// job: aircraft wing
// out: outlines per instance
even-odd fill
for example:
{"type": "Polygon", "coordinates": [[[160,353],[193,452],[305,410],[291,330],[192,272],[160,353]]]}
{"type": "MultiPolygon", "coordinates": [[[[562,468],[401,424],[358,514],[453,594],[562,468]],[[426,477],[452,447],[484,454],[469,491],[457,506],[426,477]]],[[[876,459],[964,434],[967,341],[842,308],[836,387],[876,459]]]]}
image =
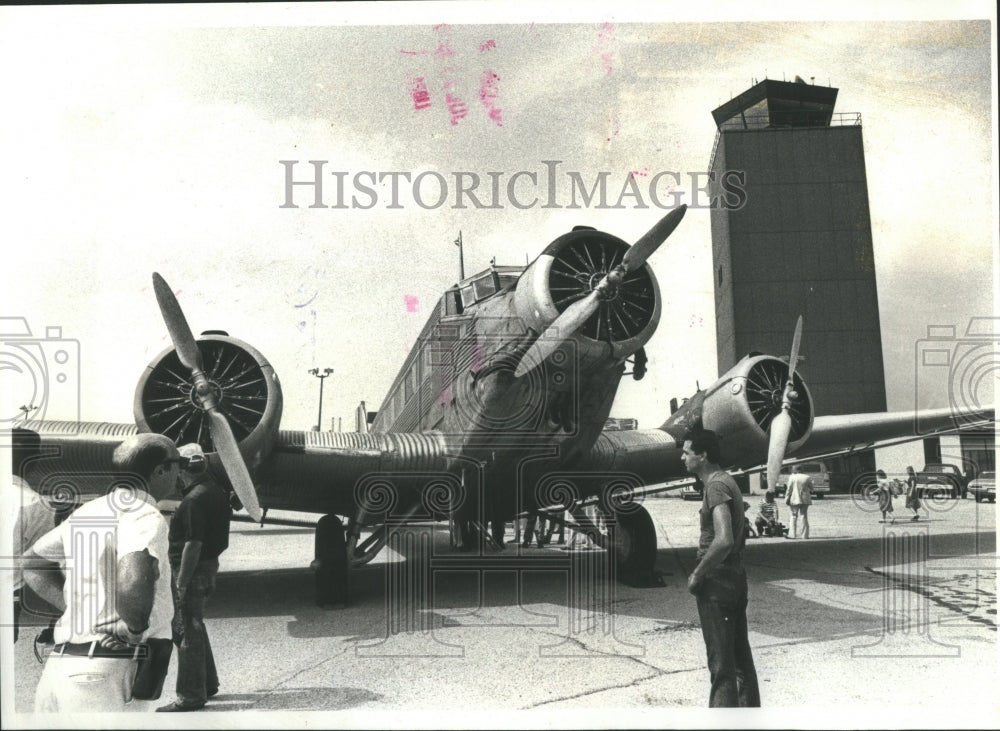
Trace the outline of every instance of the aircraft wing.
{"type": "MultiPolygon", "coordinates": [[[[994,410],[990,408],[957,413],[950,408],[932,410],[852,414],[816,417],[807,438],[787,457],[798,459],[862,450],[936,436],[940,434],[976,428],[994,428],[994,410]]],[[[651,489],[636,490],[642,495],[675,489],[683,484],[663,485],[688,477],[681,460],[683,432],[678,430],[645,429],[639,430],[603,432],[580,467],[611,475],[616,474],[629,475],[633,484],[655,486],[651,489]]],[[[766,442],[761,441],[757,451],[758,459],[748,457],[730,471],[755,471],[766,466],[766,442]]],[[[727,432],[724,425],[714,427],[723,439],[743,443],[742,432],[727,432]]]]}
{"type": "Polygon", "coordinates": [[[796,458],[819,456],[837,452],[856,451],[881,445],[887,442],[898,443],[914,441],[960,430],[994,428],[994,409],[983,409],[958,413],[951,408],[929,410],[821,416],[815,418],[811,434],[805,444],[792,455],[796,458]]]}

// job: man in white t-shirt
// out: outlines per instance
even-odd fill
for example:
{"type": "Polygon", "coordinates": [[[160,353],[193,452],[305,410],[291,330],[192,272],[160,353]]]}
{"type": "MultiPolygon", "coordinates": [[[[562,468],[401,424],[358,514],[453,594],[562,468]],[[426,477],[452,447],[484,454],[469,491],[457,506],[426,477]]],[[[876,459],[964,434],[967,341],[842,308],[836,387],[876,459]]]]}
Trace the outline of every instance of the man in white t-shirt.
{"type": "Polygon", "coordinates": [[[40,498],[23,476],[28,462],[40,454],[40,437],[35,431],[15,427],[10,433],[12,452],[12,478],[9,485],[5,480],[0,500],[3,518],[2,554],[17,562],[12,573],[13,583],[14,615],[13,637],[16,643],[19,633],[20,616],[22,608],[23,573],[20,567],[22,554],[41,536],[53,528],[55,524],[55,514],[50,505],[40,498]]]}
{"type": "Polygon", "coordinates": [[[132,688],[142,643],[153,638],[170,639],[173,612],[168,555],[168,526],[155,504],[175,491],[181,459],[172,440],[157,434],[140,434],[127,439],[114,451],[113,462],[120,475],[108,494],[80,506],[71,517],[39,539],[25,557],[33,563],[25,569],[25,580],[43,600],[65,609],[54,631],[55,646],[46,661],[36,693],[35,708],[37,712],[152,710],[152,703],[132,700],[132,688]],[[40,566],[39,558],[56,563],[58,568],[40,566]]]}

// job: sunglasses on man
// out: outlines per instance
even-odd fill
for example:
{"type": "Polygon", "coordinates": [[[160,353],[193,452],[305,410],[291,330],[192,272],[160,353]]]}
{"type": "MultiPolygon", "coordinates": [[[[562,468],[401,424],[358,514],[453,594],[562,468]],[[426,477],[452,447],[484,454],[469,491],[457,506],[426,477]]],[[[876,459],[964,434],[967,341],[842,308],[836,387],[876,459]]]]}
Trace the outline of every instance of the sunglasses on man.
{"type": "Polygon", "coordinates": [[[185,471],[198,471],[204,467],[205,463],[205,458],[199,454],[192,457],[179,456],[175,458],[170,458],[164,461],[163,464],[178,464],[180,470],[185,471]]]}

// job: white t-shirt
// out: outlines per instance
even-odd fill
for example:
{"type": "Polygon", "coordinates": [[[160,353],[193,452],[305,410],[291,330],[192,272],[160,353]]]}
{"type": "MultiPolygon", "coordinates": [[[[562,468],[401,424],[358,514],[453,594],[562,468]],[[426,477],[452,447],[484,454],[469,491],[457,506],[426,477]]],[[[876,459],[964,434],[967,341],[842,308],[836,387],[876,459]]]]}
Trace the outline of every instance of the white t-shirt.
{"type": "Polygon", "coordinates": [[[84,643],[99,639],[102,634],[94,631],[95,626],[116,616],[114,580],[120,558],[132,552],[147,550],[158,562],[159,575],[154,586],[154,598],[149,626],[141,638],[170,638],[173,608],[168,557],[168,524],[147,494],[139,492],[140,500],[128,489],[116,488],[107,495],[85,503],[60,525],[44,535],[34,544],[33,549],[39,556],[59,563],[66,577],[63,592],[66,608],[55,629],[54,636],[56,642],[84,643]]]}
{"type": "Polygon", "coordinates": [[[13,588],[17,590],[23,587],[23,575],[20,565],[20,557],[36,540],[54,527],[54,512],[27,483],[17,476],[13,474],[10,483],[4,480],[0,498],[3,532],[2,539],[3,555],[12,559],[15,563],[13,588]]]}

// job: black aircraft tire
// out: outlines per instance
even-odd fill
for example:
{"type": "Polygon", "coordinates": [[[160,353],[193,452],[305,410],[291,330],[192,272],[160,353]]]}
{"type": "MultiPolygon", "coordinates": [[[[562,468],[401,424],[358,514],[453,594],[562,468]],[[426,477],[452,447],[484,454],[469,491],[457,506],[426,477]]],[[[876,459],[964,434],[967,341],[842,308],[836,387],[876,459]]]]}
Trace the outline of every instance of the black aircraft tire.
{"type": "Polygon", "coordinates": [[[320,606],[327,607],[337,604],[348,604],[349,571],[345,530],[339,517],[331,514],[323,516],[317,523],[315,538],[315,558],[313,565],[315,573],[316,603],[320,606]]]}
{"type": "Polygon", "coordinates": [[[615,552],[616,569],[620,580],[632,586],[658,586],[663,584],[657,577],[654,570],[657,554],[656,549],[657,543],[655,526],[648,511],[642,505],[632,505],[627,512],[616,512],[614,531],[612,542],[615,552]]]}

